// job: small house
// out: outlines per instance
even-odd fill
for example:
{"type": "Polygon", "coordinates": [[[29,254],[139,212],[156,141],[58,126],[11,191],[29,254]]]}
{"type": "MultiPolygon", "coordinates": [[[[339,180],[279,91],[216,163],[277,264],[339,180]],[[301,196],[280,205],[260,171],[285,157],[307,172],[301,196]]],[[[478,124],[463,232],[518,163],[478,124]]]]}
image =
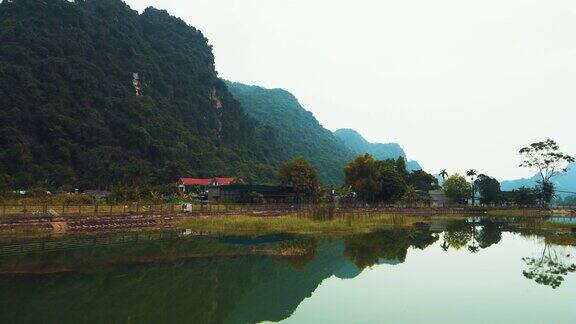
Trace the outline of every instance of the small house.
{"type": "Polygon", "coordinates": [[[253,202],[255,196],[269,202],[272,201],[281,202],[294,201],[296,197],[293,187],[285,186],[258,185],[254,184],[228,184],[230,185],[211,186],[208,191],[208,199],[216,201],[237,202],[253,202]]]}
{"type": "Polygon", "coordinates": [[[237,178],[231,177],[225,177],[203,178],[191,178],[183,177],[179,179],[178,187],[180,191],[185,193],[194,192],[202,192],[207,191],[209,187],[216,187],[224,185],[229,185],[235,182],[237,178]]]}
{"type": "Polygon", "coordinates": [[[448,199],[445,192],[442,190],[429,190],[428,193],[430,197],[430,205],[434,207],[441,207],[445,206],[448,202],[448,199]]]}

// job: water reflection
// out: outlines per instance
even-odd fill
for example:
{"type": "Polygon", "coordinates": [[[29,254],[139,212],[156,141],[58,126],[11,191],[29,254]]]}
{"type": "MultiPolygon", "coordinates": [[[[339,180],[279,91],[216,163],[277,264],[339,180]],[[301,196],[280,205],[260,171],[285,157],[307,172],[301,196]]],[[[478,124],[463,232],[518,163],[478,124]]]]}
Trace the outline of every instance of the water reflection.
{"type": "Polygon", "coordinates": [[[405,261],[407,253],[409,247],[423,249],[437,241],[439,238],[439,233],[433,233],[427,230],[382,230],[370,234],[354,235],[344,239],[345,245],[344,255],[360,269],[383,263],[401,263],[405,261]]]}
{"type": "MultiPolygon", "coordinates": [[[[442,258],[452,258],[463,253],[475,258],[484,256],[504,241],[503,232],[520,234],[507,237],[520,245],[527,244],[523,236],[534,237],[541,241],[536,256],[516,254],[516,250],[510,250],[509,256],[523,261],[526,268],[513,269],[520,276],[547,287],[559,288],[570,273],[574,272],[572,240],[564,236],[535,235],[533,230],[520,230],[504,223],[487,220],[448,222],[426,228],[381,230],[373,233],[334,238],[299,237],[290,235],[278,235],[252,238],[238,237],[184,237],[177,235],[167,235],[157,240],[120,241],[129,243],[38,253],[27,253],[0,256],[0,309],[0,323],[27,322],[182,322],[205,323],[255,323],[263,321],[280,321],[291,317],[304,300],[312,296],[319,286],[332,277],[353,281],[368,269],[389,266],[397,268],[414,260],[434,255],[433,261],[442,264],[442,258]]],[[[452,276],[450,264],[446,264],[439,276],[452,276]]],[[[420,282],[420,287],[411,293],[419,294],[430,282],[420,282]]],[[[489,280],[471,276],[470,280],[489,280]]],[[[94,242],[106,240],[95,237],[94,242]]]]}
{"type": "Polygon", "coordinates": [[[523,271],[523,275],[527,278],[533,280],[538,284],[547,285],[555,289],[559,287],[569,273],[576,271],[576,265],[570,259],[570,254],[548,243],[545,242],[541,257],[525,257],[521,259],[527,264],[527,269],[523,271]]]}

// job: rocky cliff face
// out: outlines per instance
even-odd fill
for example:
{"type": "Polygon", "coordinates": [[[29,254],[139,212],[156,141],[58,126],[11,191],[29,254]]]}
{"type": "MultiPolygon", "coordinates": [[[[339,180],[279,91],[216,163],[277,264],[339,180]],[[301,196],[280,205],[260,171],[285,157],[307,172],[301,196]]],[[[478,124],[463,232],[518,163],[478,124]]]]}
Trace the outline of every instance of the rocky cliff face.
{"type": "Polygon", "coordinates": [[[272,139],[263,137],[254,120],[246,116],[240,105],[232,97],[224,83],[217,77],[211,47],[201,32],[164,11],[148,8],[140,15],[120,0],[53,1],[15,0],[0,3],[0,182],[14,188],[27,188],[31,186],[58,187],[65,185],[76,187],[106,187],[116,184],[138,185],[171,183],[181,175],[200,176],[238,176],[263,181],[273,181],[278,163],[275,152],[279,148],[272,139]]]}

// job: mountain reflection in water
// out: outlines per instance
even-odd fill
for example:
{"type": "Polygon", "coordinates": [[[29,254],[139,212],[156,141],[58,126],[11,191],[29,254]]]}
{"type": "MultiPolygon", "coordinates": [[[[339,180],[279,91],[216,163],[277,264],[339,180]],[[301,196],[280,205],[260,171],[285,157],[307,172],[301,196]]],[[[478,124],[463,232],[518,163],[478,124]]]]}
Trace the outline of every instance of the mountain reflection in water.
{"type": "MultiPolygon", "coordinates": [[[[521,284],[532,289],[558,290],[565,282],[574,288],[574,280],[566,280],[575,269],[573,256],[576,252],[569,237],[559,243],[536,231],[512,229],[506,224],[488,221],[472,222],[447,222],[442,228],[381,230],[373,233],[334,238],[301,237],[289,235],[277,235],[253,238],[231,237],[182,237],[174,234],[163,240],[135,242],[115,245],[37,253],[0,255],[0,307],[0,323],[56,322],[61,323],[95,322],[181,323],[252,323],[290,319],[304,301],[316,302],[314,295],[321,285],[327,289],[338,284],[333,280],[343,280],[352,284],[366,271],[389,267],[401,270],[405,263],[409,266],[412,258],[429,258],[434,254],[433,263],[444,270],[438,276],[453,277],[454,260],[469,258],[501,258],[502,253],[520,262],[514,278],[523,277],[521,284]],[[508,242],[505,252],[496,248],[501,242],[508,242]],[[518,249],[507,247],[514,245],[524,246],[518,249]],[[450,256],[450,263],[442,264],[450,256]]],[[[484,272],[470,273],[470,280],[491,280],[484,272]]],[[[411,275],[410,280],[418,283],[423,290],[430,282],[411,275]]],[[[315,308],[315,314],[310,318],[323,319],[323,309],[315,308]]],[[[503,271],[494,260],[494,276],[503,271]]],[[[304,305],[301,316],[312,316],[304,305]]],[[[455,282],[453,289],[459,289],[463,282],[455,282]]],[[[416,298],[421,291],[408,291],[416,298]]],[[[379,309],[366,309],[366,312],[379,312],[379,309]]],[[[342,292],[342,299],[353,297],[342,292]]]]}

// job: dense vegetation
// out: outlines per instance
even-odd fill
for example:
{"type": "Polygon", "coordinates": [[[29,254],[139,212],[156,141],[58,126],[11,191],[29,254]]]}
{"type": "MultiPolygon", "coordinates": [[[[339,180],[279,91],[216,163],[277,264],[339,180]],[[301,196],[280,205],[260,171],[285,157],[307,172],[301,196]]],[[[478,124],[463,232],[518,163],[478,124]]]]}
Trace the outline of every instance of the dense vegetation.
{"type": "Polygon", "coordinates": [[[466,199],[470,198],[472,194],[472,186],[467,181],[464,177],[456,174],[450,176],[445,180],[443,184],[443,188],[446,193],[446,196],[454,203],[464,203],[466,199]]]}
{"type": "Polygon", "coordinates": [[[241,103],[247,114],[261,122],[264,126],[263,133],[267,134],[267,138],[278,141],[282,148],[275,152],[280,160],[288,160],[298,156],[305,156],[315,168],[321,181],[326,184],[341,185],[343,181],[343,168],[355,155],[349,150],[328,130],[322,127],[310,111],[305,110],[291,93],[281,89],[267,89],[256,86],[250,86],[239,83],[227,82],[228,87],[233,96],[241,103]]]}
{"type": "Polygon", "coordinates": [[[430,190],[438,188],[437,178],[421,170],[409,172],[404,157],[400,157],[396,159],[377,160],[368,153],[358,157],[347,165],[345,169],[345,187],[357,194],[360,200],[368,202],[379,202],[394,203],[402,200],[408,203],[413,203],[419,200],[418,193],[425,193],[430,190]]]}
{"type": "Polygon", "coordinates": [[[273,138],[242,110],[217,75],[210,45],[201,32],[163,11],[149,8],[139,15],[120,0],[51,1],[15,0],[0,3],[0,182],[4,187],[27,188],[31,186],[57,187],[106,188],[113,184],[142,185],[174,182],[180,175],[201,176],[239,176],[252,180],[273,180],[280,161],[273,152],[280,148],[273,138]],[[137,97],[132,74],[138,72],[143,94],[137,97]]]}
{"type": "Polygon", "coordinates": [[[316,171],[308,162],[304,157],[299,157],[287,162],[280,167],[279,174],[279,180],[284,185],[292,186],[294,189],[297,195],[314,197],[319,190],[319,183],[317,177],[316,171]]]}

